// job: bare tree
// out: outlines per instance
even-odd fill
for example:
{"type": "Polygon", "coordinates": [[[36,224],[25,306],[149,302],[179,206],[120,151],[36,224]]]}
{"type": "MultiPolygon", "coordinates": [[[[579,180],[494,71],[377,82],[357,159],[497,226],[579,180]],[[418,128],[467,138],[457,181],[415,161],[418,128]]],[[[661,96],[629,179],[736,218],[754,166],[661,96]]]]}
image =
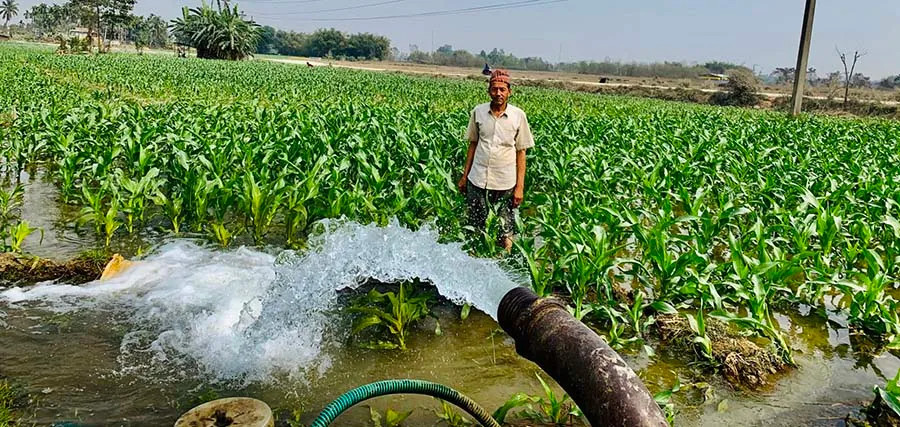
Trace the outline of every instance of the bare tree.
{"type": "Polygon", "coordinates": [[[836,47],[836,50],[840,58],[844,68],[844,74],[845,78],[844,85],[844,97],[843,106],[846,108],[849,96],[849,91],[856,64],[859,58],[867,54],[858,50],[854,51],[852,62],[848,70],[848,62],[847,55],[836,47]]]}

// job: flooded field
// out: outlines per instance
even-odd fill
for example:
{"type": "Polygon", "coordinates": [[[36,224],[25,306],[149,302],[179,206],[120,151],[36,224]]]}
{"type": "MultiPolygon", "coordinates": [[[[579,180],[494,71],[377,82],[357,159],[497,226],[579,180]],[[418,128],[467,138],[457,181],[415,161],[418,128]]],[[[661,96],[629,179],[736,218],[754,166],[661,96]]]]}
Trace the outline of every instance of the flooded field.
{"type": "MultiPolygon", "coordinates": [[[[484,82],[252,61],[235,62],[125,54],[71,55],[4,43],[0,49],[0,243],[17,276],[0,284],[0,386],[20,384],[34,399],[16,412],[39,426],[63,419],[90,425],[169,425],[191,405],[220,396],[248,395],[262,399],[299,422],[309,423],[327,402],[356,385],[383,379],[415,377],[454,386],[492,411],[518,393],[532,394],[533,412],[517,411],[512,425],[545,424],[550,420],[536,402],[544,393],[537,368],[520,357],[495,321],[498,301],[509,289],[527,285],[540,297],[558,297],[574,317],[606,339],[662,399],[673,388],[669,413],[678,425],[845,425],[900,370],[900,214],[897,209],[900,126],[896,122],[825,117],[793,118],[775,113],[521,87],[511,100],[526,113],[535,138],[513,247],[508,254],[496,246],[503,217],[488,215],[484,229],[471,227],[458,183],[467,151],[462,137],[473,106],[486,103],[484,82]],[[100,263],[93,278],[116,252],[134,263],[110,279],[75,284],[37,278],[34,255],[63,263],[78,258],[100,263]],[[392,330],[382,316],[395,307],[407,307],[416,319],[392,330]],[[404,306],[385,295],[410,291],[404,306]]],[[[377,410],[414,411],[407,425],[437,425],[436,402],[409,396],[373,401],[377,410]]],[[[369,425],[369,408],[361,407],[342,419],[343,425],[369,425]]]]}
{"type": "MultiPolygon", "coordinates": [[[[141,263],[117,279],[76,286],[46,284],[0,291],[0,309],[5,327],[0,330],[0,373],[25,385],[36,399],[26,418],[40,425],[66,420],[92,425],[168,425],[192,405],[210,397],[253,396],[280,410],[303,409],[301,419],[307,423],[332,399],[353,387],[382,379],[403,378],[425,379],[453,386],[491,411],[519,391],[540,395],[539,368],[515,354],[514,345],[488,314],[477,310],[466,320],[460,320],[458,307],[447,303],[437,308],[442,334],[434,335],[434,320],[417,327],[406,352],[365,350],[353,344],[346,333],[350,326],[337,295],[371,278],[391,283],[417,278],[435,283],[446,298],[479,303],[485,312],[497,297],[476,290],[488,287],[503,289],[522,280],[522,272],[505,270],[495,262],[470,258],[458,249],[438,244],[434,233],[406,231],[395,225],[385,228],[350,225],[326,231],[307,258],[301,253],[247,249],[220,250],[195,239],[161,239],[142,248],[141,263]]],[[[654,392],[673,386],[677,375],[684,390],[675,394],[678,425],[843,425],[843,419],[872,398],[871,385],[883,383],[900,367],[900,359],[887,353],[871,356],[863,338],[850,335],[843,318],[811,312],[777,316],[797,353],[799,367],[777,377],[774,384],[756,392],[734,390],[718,375],[689,364],[690,358],[662,347],[652,359],[637,351],[624,355],[654,392]]],[[[29,239],[28,252],[64,260],[96,245],[90,233],[78,235],[65,226],[65,209],[54,202],[56,192],[45,183],[25,177],[25,217],[46,230],[44,240],[29,239]]],[[[414,410],[408,425],[434,424],[438,405],[430,398],[400,396],[376,399],[370,403],[378,409],[414,410]]],[[[369,409],[363,405],[348,412],[341,425],[369,425],[369,409]]]]}

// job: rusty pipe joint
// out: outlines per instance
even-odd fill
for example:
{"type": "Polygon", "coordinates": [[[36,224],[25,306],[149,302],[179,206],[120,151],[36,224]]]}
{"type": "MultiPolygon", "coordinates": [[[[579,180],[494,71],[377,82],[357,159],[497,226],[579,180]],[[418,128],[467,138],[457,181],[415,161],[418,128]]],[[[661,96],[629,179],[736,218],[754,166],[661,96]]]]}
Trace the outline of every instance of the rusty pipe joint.
{"type": "Polygon", "coordinates": [[[663,413],[641,380],[619,355],[611,348],[592,330],[572,316],[560,301],[550,298],[540,299],[529,289],[520,287],[512,290],[505,295],[498,308],[499,325],[514,339],[519,354],[535,363],[560,384],[582,411],[590,423],[595,426],[668,426],[663,413]]]}

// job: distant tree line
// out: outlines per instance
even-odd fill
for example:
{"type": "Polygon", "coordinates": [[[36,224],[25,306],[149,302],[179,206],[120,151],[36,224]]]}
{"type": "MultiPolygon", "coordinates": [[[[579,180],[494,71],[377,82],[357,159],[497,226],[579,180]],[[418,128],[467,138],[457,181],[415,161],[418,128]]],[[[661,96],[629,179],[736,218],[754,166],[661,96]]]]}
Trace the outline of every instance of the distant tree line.
{"type": "Polygon", "coordinates": [[[21,25],[20,30],[38,39],[50,39],[67,36],[77,27],[85,27],[89,38],[100,47],[101,40],[109,41],[132,42],[137,46],[160,48],[170,45],[168,24],[163,18],[152,14],[147,17],[132,15],[135,0],[72,0],[61,4],[39,3],[24,13],[29,22],[21,25]]]}
{"type": "Polygon", "coordinates": [[[477,55],[461,49],[455,49],[450,45],[443,45],[434,52],[423,52],[413,45],[408,56],[395,58],[416,63],[463,67],[480,67],[486,63],[494,67],[499,67],[511,69],[542,71],[549,71],[553,69],[553,65],[539,57],[528,57],[520,58],[506,52],[502,49],[495,48],[489,53],[483,50],[477,55]]]}
{"type": "Polygon", "coordinates": [[[181,16],[169,22],[154,14],[146,17],[131,14],[136,0],[70,0],[61,4],[51,4],[41,3],[26,11],[25,16],[29,23],[21,23],[19,30],[32,37],[42,40],[52,39],[59,42],[59,52],[76,53],[96,50],[100,52],[109,51],[112,39],[122,43],[131,42],[139,52],[144,48],[166,48],[176,44],[183,54],[186,47],[195,48],[199,58],[242,60],[253,53],[257,45],[259,26],[238,10],[237,6],[228,5],[227,1],[216,0],[215,7],[205,2],[195,8],[184,7],[181,16]]]}
{"type": "Polygon", "coordinates": [[[259,37],[256,47],[256,52],[263,54],[275,54],[295,56],[326,57],[341,59],[388,59],[391,53],[391,42],[387,37],[367,33],[347,34],[335,29],[322,29],[309,34],[278,30],[270,26],[264,26],[260,28],[259,37]]]}
{"type": "Polygon", "coordinates": [[[888,89],[893,89],[900,88],[900,75],[894,75],[892,76],[888,76],[881,80],[878,84],[879,88],[888,89]]]}
{"type": "MultiPolygon", "coordinates": [[[[819,75],[814,67],[807,70],[807,84],[812,87],[829,87],[846,86],[850,88],[873,88],[890,90],[900,88],[900,75],[892,75],[877,81],[873,81],[871,77],[859,72],[853,72],[848,81],[847,76],[850,72],[838,71],[831,72],[826,75],[819,75]]],[[[769,74],[769,81],[776,84],[793,84],[796,69],[793,67],[778,67],[769,74]]]]}
{"type": "Polygon", "coordinates": [[[395,60],[437,65],[465,67],[479,67],[485,64],[496,67],[518,70],[545,71],[562,71],[583,74],[635,77],[691,78],[706,73],[714,73],[725,74],[728,70],[741,69],[749,71],[745,66],[719,61],[696,65],[687,65],[677,62],[648,63],[605,61],[587,61],[553,64],[539,57],[527,57],[521,58],[496,48],[489,52],[483,50],[476,55],[466,50],[455,49],[450,45],[443,45],[433,52],[423,52],[415,45],[411,45],[408,54],[404,55],[394,52],[395,60]]]}
{"type": "Polygon", "coordinates": [[[678,62],[642,63],[634,62],[626,63],[606,60],[601,62],[595,61],[583,61],[568,63],[561,63],[556,66],[556,70],[583,74],[606,75],[631,77],[692,78],[708,73],[725,74],[727,70],[738,69],[747,70],[744,66],[722,62],[710,62],[705,64],[689,65],[678,62]]]}
{"type": "MultiPolygon", "coordinates": [[[[692,64],[669,62],[646,63],[611,61],[582,61],[553,64],[539,57],[519,57],[496,48],[476,54],[448,45],[441,46],[433,52],[425,52],[411,44],[408,53],[401,53],[387,37],[369,33],[348,34],[334,29],[323,29],[310,33],[280,30],[270,26],[257,26],[235,9],[225,14],[208,6],[189,10],[195,15],[187,22],[188,14],[179,19],[182,23],[208,22],[236,32],[239,38],[225,37],[231,45],[237,40],[243,44],[250,43],[246,51],[241,47],[238,57],[253,53],[350,59],[389,59],[419,63],[470,68],[484,65],[519,70],[544,71],[558,71],[605,76],[680,78],[692,78],[705,73],[728,74],[733,70],[750,70],[741,65],[720,61],[692,64]]],[[[186,37],[174,37],[170,29],[178,28],[185,29],[186,25],[177,26],[179,18],[171,24],[157,15],[136,16],[131,13],[136,0],[72,0],[59,4],[39,3],[23,13],[27,21],[11,27],[8,22],[19,12],[14,0],[4,0],[0,14],[9,32],[46,40],[69,36],[74,28],[79,26],[87,28],[88,41],[102,50],[100,41],[132,42],[139,50],[144,47],[163,48],[171,46],[173,42],[190,44],[186,37]]],[[[810,86],[846,86],[850,88],[876,88],[893,90],[900,87],[900,75],[892,75],[877,81],[852,70],[843,73],[839,70],[820,77],[812,67],[807,73],[810,86]]],[[[768,83],[789,84],[793,82],[795,68],[783,67],[762,78],[768,83]]],[[[220,38],[229,31],[216,31],[220,38]]],[[[210,45],[220,45],[223,41],[213,41],[210,45]]]]}
{"type": "Polygon", "coordinates": [[[252,45],[247,53],[255,53],[337,58],[342,59],[388,59],[391,55],[391,41],[386,37],[368,33],[349,34],[333,29],[321,29],[310,34],[279,30],[269,26],[258,26],[233,7],[203,5],[197,8],[185,9],[182,16],[170,23],[155,15],[144,17],[130,14],[136,0],[71,0],[61,4],[39,4],[24,13],[28,22],[16,27],[19,32],[38,39],[56,39],[69,37],[76,27],[86,27],[88,37],[95,46],[100,46],[100,39],[106,41],[115,40],[133,43],[138,50],[145,47],[158,48],[170,47],[173,43],[193,47],[200,42],[204,56],[235,58],[246,56],[241,45],[252,38],[252,45]],[[192,40],[191,34],[210,36],[210,40],[192,40]],[[224,50],[215,47],[224,43],[237,45],[224,50]],[[213,35],[223,40],[213,40],[213,35]]]}

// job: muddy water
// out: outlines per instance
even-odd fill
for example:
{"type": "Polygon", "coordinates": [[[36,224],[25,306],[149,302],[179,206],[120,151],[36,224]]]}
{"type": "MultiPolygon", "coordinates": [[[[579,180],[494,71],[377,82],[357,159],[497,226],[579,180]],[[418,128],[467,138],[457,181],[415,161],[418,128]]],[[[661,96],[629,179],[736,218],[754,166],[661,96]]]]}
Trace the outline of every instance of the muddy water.
{"type": "Polygon", "coordinates": [[[776,383],[761,392],[747,393],[731,391],[726,388],[718,389],[714,398],[702,407],[689,409],[691,421],[703,425],[755,425],[778,426],[814,425],[828,426],[844,425],[844,418],[872,399],[872,385],[882,385],[900,369],[900,359],[888,353],[877,356],[868,355],[867,344],[859,337],[849,335],[845,320],[841,316],[830,313],[826,322],[817,314],[781,314],[778,320],[788,333],[789,341],[795,352],[795,358],[799,367],[779,376],[776,383]],[[718,404],[727,399],[724,409],[718,404]]]}
{"type": "MultiPolygon", "coordinates": [[[[167,330],[193,323],[162,323],[148,329],[142,308],[131,299],[115,299],[60,312],[50,305],[28,300],[16,302],[0,301],[0,320],[8,325],[0,329],[0,374],[24,384],[38,399],[27,418],[40,426],[65,419],[92,425],[169,425],[199,397],[247,395],[259,398],[276,408],[305,409],[302,421],[309,423],[327,402],[357,385],[388,378],[420,378],[447,384],[465,393],[491,411],[519,391],[540,394],[536,367],[516,355],[512,344],[503,334],[493,334],[498,325],[487,315],[476,311],[465,321],[459,320],[456,307],[439,307],[442,335],[434,335],[434,321],[425,321],[412,336],[407,353],[360,349],[341,334],[328,335],[316,348],[316,357],[309,360],[309,368],[290,372],[272,371],[266,380],[245,381],[238,375],[210,375],[203,362],[219,360],[217,354],[205,359],[201,348],[192,348],[190,357],[152,347],[167,330]]],[[[684,389],[675,396],[678,425],[739,426],[843,425],[843,418],[872,397],[872,385],[882,384],[900,368],[900,359],[887,353],[869,357],[863,340],[849,334],[844,318],[831,312],[826,318],[803,310],[778,316],[794,349],[799,367],[783,375],[769,388],[755,393],[734,390],[716,376],[685,363],[692,358],[662,349],[652,359],[640,353],[624,355],[654,391],[671,386],[678,376],[684,389]]],[[[76,212],[57,203],[53,185],[27,177],[23,218],[46,231],[42,242],[34,235],[25,243],[28,252],[63,260],[96,246],[97,239],[89,230],[71,231],[76,212]]],[[[371,402],[377,409],[415,410],[407,425],[435,425],[434,401],[416,397],[387,397],[371,402]]],[[[367,425],[368,408],[359,406],[341,418],[341,425],[367,425]]],[[[141,241],[118,243],[133,252],[153,251],[164,238],[156,237],[141,241]]],[[[327,321],[338,329],[347,325],[344,317],[329,311],[327,321]]],[[[131,297],[158,296],[158,288],[136,288],[131,297]]],[[[186,312],[186,322],[206,313],[208,306],[186,312]]],[[[253,255],[262,264],[272,255],[253,255]]],[[[211,352],[228,352],[210,342],[211,352]]],[[[150,305],[147,312],[169,307],[150,305]]],[[[161,289],[168,293],[175,288],[169,285],[161,289]]]]}
{"type": "MultiPolygon", "coordinates": [[[[138,373],[122,374],[119,362],[121,341],[125,333],[124,328],[110,326],[109,318],[88,315],[54,316],[30,310],[21,316],[11,313],[10,327],[1,333],[3,342],[14,344],[0,347],[0,365],[4,374],[24,383],[37,393],[40,399],[31,419],[41,425],[61,420],[101,424],[170,425],[197,395],[249,395],[262,399],[276,408],[308,408],[304,421],[309,422],[320,408],[343,392],[368,382],[393,378],[420,378],[451,385],[490,409],[499,406],[513,393],[524,390],[536,392],[540,387],[534,376],[536,368],[516,356],[511,345],[498,336],[493,347],[489,337],[496,325],[489,317],[478,313],[463,321],[455,321],[446,316],[442,321],[443,333],[440,337],[425,329],[416,333],[407,352],[388,352],[365,350],[350,346],[334,352],[331,367],[296,379],[280,379],[277,384],[256,384],[243,387],[204,384],[200,379],[159,380],[159,384],[151,382],[138,373]]],[[[431,399],[389,397],[373,401],[376,408],[415,409],[415,418],[430,425],[437,419],[432,413],[437,406],[431,399]]],[[[364,425],[369,416],[367,408],[361,407],[347,413],[341,425],[364,425]]]]}
{"type": "MultiPolygon", "coordinates": [[[[490,409],[500,406],[509,396],[520,390],[539,395],[540,386],[534,376],[538,368],[516,356],[511,342],[500,336],[489,339],[496,325],[491,318],[478,312],[465,321],[457,320],[448,308],[441,319],[443,334],[436,337],[426,324],[414,334],[408,353],[364,350],[350,345],[332,352],[334,358],[329,368],[295,380],[283,379],[276,384],[235,387],[205,384],[203,380],[189,379],[149,381],[139,374],[121,374],[120,346],[127,328],[110,322],[108,316],[81,315],[56,315],[38,310],[8,313],[9,328],[0,332],[4,346],[0,346],[0,372],[26,384],[40,399],[30,419],[40,425],[64,419],[94,424],[169,425],[199,395],[250,395],[264,400],[275,408],[306,408],[303,420],[308,423],[317,411],[335,396],[360,384],[390,378],[423,378],[451,385],[490,409]]],[[[859,361],[853,358],[849,336],[834,334],[834,339],[818,336],[797,359],[801,367],[783,376],[771,390],[753,393],[735,392],[714,376],[694,372],[679,359],[662,354],[652,364],[644,357],[628,357],[630,364],[637,367],[652,389],[673,383],[675,371],[684,384],[708,382],[710,388],[686,389],[676,395],[679,425],[841,425],[841,420],[871,396],[871,386],[900,367],[897,358],[883,357],[859,361]]],[[[388,397],[371,402],[377,409],[415,410],[409,425],[433,425],[435,404],[428,398],[388,397]]],[[[348,412],[341,425],[367,425],[368,408],[360,407],[348,412]]]]}

